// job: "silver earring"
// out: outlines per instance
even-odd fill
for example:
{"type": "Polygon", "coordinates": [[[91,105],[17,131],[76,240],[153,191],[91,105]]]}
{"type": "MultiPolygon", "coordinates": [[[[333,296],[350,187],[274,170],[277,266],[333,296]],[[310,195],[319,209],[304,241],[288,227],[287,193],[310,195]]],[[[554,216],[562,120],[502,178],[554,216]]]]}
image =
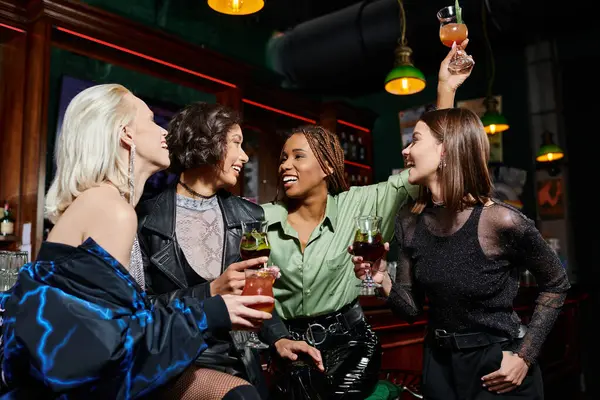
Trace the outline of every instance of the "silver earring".
{"type": "Polygon", "coordinates": [[[438,169],[441,170],[441,169],[446,167],[446,161],[443,159],[441,159],[439,165],[438,164],[438,169]]]}
{"type": "Polygon", "coordinates": [[[135,153],[136,151],[135,144],[132,144],[130,148],[129,166],[128,173],[129,198],[129,204],[133,204],[135,194],[134,179],[134,171],[135,153]]]}

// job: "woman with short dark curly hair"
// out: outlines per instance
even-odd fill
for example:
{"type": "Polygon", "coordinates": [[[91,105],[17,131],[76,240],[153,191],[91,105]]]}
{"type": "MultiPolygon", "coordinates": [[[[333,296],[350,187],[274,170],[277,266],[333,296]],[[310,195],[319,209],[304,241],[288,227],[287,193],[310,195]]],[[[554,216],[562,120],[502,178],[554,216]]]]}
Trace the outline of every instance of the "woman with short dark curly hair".
{"type": "Polygon", "coordinates": [[[167,140],[169,145],[171,162],[170,170],[177,174],[182,174],[185,170],[197,169],[204,166],[214,170],[220,167],[226,167],[221,165],[222,157],[226,151],[228,142],[228,134],[235,126],[239,128],[241,121],[240,116],[235,110],[216,104],[198,102],[190,105],[178,112],[170,122],[169,127],[170,134],[167,140]]]}
{"type": "MultiPolygon", "coordinates": [[[[185,297],[208,298],[220,294],[241,294],[245,278],[244,269],[267,262],[267,257],[240,262],[241,223],[265,219],[261,207],[234,195],[226,190],[236,185],[242,169],[248,158],[242,147],[243,133],[240,127],[240,117],[235,111],[221,105],[198,102],[189,105],[177,113],[170,122],[167,140],[171,161],[169,182],[161,192],[142,202],[138,208],[140,245],[144,257],[145,279],[149,292],[161,298],[185,297]]],[[[173,390],[183,393],[179,398],[220,399],[228,390],[249,391],[255,390],[246,381],[252,382],[266,398],[266,386],[263,381],[260,363],[252,354],[244,349],[245,338],[239,333],[211,338],[207,351],[195,361],[198,368],[193,374],[181,377],[173,390]]],[[[321,367],[319,352],[304,342],[290,340],[288,330],[274,312],[273,318],[262,326],[262,339],[274,346],[281,356],[293,359],[298,352],[309,353],[321,367]]]]}

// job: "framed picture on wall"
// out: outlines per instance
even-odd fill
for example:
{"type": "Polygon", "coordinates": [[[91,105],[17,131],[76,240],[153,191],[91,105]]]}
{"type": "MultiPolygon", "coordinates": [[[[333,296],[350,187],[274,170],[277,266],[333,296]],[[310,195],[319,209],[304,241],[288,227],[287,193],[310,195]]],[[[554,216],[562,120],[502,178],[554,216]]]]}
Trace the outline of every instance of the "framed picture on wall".
{"type": "Polygon", "coordinates": [[[399,112],[399,119],[401,135],[402,145],[403,149],[411,143],[415,125],[418,121],[423,113],[431,107],[433,106],[432,102],[427,104],[407,109],[399,112]]]}
{"type": "MultiPolygon", "coordinates": [[[[497,133],[493,135],[488,135],[490,146],[490,163],[503,163],[502,133],[497,133]]],[[[482,117],[486,110],[484,103],[485,98],[478,98],[476,99],[461,101],[457,102],[457,107],[469,109],[474,112],[480,117],[482,117]]],[[[498,102],[498,109],[501,114],[502,111],[502,96],[493,96],[498,102]]]]}
{"type": "Polygon", "coordinates": [[[559,220],[564,218],[563,186],[563,182],[562,178],[551,178],[549,179],[539,180],[537,183],[537,202],[539,217],[543,220],[559,220]]]}

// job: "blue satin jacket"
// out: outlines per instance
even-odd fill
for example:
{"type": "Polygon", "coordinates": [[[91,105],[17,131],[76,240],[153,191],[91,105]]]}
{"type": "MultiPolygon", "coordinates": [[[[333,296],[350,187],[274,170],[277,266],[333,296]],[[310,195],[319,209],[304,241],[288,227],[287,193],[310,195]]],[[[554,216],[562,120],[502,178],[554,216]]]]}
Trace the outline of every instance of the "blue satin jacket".
{"type": "Polygon", "coordinates": [[[17,282],[10,291],[0,295],[0,311],[2,315],[1,339],[3,399],[40,398],[80,399],[131,399],[144,397],[184,371],[206,347],[205,341],[209,335],[219,330],[230,330],[231,324],[225,304],[219,295],[202,301],[189,297],[176,299],[166,304],[161,303],[151,304],[145,294],[121,264],[90,238],[78,247],[48,242],[43,244],[36,262],[25,265],[20,271],[17,282]]]}

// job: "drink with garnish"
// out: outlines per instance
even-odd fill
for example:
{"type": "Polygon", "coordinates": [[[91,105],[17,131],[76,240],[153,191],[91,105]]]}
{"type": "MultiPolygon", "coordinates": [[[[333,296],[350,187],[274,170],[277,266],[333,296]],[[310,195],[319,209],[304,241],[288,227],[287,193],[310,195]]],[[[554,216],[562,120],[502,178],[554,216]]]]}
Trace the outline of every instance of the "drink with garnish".
{"type": "MultiPolygon", "coordinates": [[[[450,47],[455,43],[458,47],[462,42],[468,38],[468,29],[462,18],[462,10],[456,0],[455,6],[449,6],[442,9],[436,14],[440,24],[439,36],[441,41],[445,46],[450,47]]],[[[474,64],[472,57],[459,48],[452,58],[449,65],[448,70],[452,73],[456,74],[468,71],[474,64]]]]}
{"type": "Polygon", "coordinates": [[[384,245],[381,233],[381,226],[382,218],[375,216],[360,216],[355,219],[357,228],[352,246],[354,255],[363,257],[363,262],[370,264],[369,268],[366,269],[366,278],[359,286],[364,288],[381,287],[372,280],[371,271],[372,265],[384,255],[385,251],[384,245]]]}
{"type": "MultiPolygon", "coordinates": [[[[269,268],[251,269],[245,269],[245,281],[244,288],[241,295],[244,296],[260,295],[273,297],[273,285],[278,274],[278,268],[268,267],[269,268]]],[[[270,347],[267,344],[263,343],[254,332],[250,332],[250,337],[246,343],[247,348],[248,347],[259,349],[266,349],[270,347]]],[[[260,304],[249,307],[257,310],[272,313],[274,306],[273,302],[266,304],[260,304]]]]}
{"type": "Polygon", "coordinates": [[[253,221],[251,222],[242,222],[242,238],[240,244],[240,255],[242,260],[246,260],[261,257],[269,257],[270,253],[270,247],[267,234],[267,229],[268,225],[266,221],[253,221]]]}
{"type": "MultiPolygon", "coordinates": [[[[267,268],[261,268],[257,270],[249,269],[245,269],[245,283],[242,295],[260,295],[273,297],[273,284],[277,276],[278,271],[273,268],[269,267],[267,268]]],[[[272,313],[274,307],[273,302],[265,305],[259,305],[251,306],[252,308],[269,313],[272,313]]]]}

